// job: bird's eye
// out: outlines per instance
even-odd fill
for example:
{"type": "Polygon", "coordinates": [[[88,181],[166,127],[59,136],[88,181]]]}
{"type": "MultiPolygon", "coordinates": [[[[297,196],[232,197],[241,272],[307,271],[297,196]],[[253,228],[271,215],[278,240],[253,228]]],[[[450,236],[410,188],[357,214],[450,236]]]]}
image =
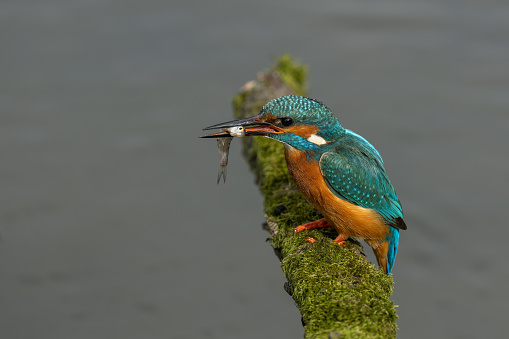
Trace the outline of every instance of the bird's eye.
{"type": "Polygon", "coordinates": [[[281,124],[284,126],[290,126],[293,122],[294,121],[290,118],[286,117],[287,118],[282,118],[281,120],[281,124]]]}

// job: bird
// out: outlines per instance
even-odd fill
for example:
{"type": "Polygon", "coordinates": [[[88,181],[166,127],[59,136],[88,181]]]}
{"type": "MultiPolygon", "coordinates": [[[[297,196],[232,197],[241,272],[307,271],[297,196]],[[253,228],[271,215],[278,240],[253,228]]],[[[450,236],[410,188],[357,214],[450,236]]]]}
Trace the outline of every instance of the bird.
{"type": "MultiPolygon", "coordinates": [[[[323,215],[322,219],[298,226],[294,232],[321,227],[332,227],[339,233],[335,240],[340,246],[349,238],[362,239],[372,248],[378,264],[387,275],[392,272],[399,244],[399,231],[407,229],[403,216],[402,207],[395,190],[386,173],[381,155],[366,139],[341,125],[335,115],[320,101],[307,97],[290,95],[273,99],[263,106],[258,115],[214,125],[204,129],[222,129],[241,126],[245,129],[245,136],[261,136],[271,138],[284,144],[285,154],[289,175],[303,196],[323,215]]],[[[212,136],[225,136],[229,136],[226,131],[212,136]]]]}

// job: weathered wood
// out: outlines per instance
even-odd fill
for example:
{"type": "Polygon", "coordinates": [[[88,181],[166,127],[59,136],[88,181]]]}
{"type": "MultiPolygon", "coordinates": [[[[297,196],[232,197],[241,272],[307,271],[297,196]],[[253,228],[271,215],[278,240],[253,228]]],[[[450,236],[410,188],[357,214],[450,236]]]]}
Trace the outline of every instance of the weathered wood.
{"type": "MultiPolygon", "coordinates": [[[[366,260],[362,247],[358,242],[350,241],[341,247],[331,240],[336,236],[333,230],[319,230],[305,231],[294,235],[293,231],[296,226],[320,218],[315,209],[306,201],[293,184],[288,174],[282,144],[268,138],[257,137],[253,138],[243,138],[244,154],[256,178],[257,183],[264,197],[265,214],[267,221],[265,228],[270,232],[270,242],[280,260],[283,271],[287,279],[284,288],[293,298],[301,314],[306,338],[396,338],[397,332],[395,305],[389,300],[393,287],[393,280],[366,260]],[[311,236],[317,240],[311,244],[303,239],[307,236],[311,236]]],[[[307,68],[295,61],[288,55],[283,55],[271,69],[258,74],[257,79],[246,83],[234,99],[234,114],[237,119],[257,114],[263,105],[277,97],[290,94],[305,95],[305,87],[307,68]]]]}

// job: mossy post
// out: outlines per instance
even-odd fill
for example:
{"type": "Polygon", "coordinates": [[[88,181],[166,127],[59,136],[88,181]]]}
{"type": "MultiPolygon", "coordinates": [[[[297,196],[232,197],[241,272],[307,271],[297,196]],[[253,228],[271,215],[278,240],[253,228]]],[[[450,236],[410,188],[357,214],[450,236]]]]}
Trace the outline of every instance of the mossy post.
{"type": "MultiPolygon", "coordinates": [[[[389,299],[393,289],[393,280],[366,260],[362,247],[359,242],[349,241],[344,246],[338,246],[333,240],[336,235],[333,230],[312,230],[294,234],[294,227],[320,218],[316,211],[303,197],[292,183],[287,170],[282,144],[267,137],[243,138],[244,154],[256,178],[257,183],[264,197],[264,206],[267,223],[264,227],[271,233],[270,242],[280,260],[283,271],[288,281],[285,285],[285,289],[293,298],[301,314],[306,338],[396,338],[397,331],[395,306],[389,299]],[[303,239],[307,236],[311,236],[317,240],[313,244],[303,239]]],[[[235,118],[242,118],[257,114],[263,105],[277,97],[290,94],[305,95],[307,67],[295,61],[288,55],[283,55],[271,69],[258,74],[257,79],[246,83],[233,101],[235,118]]]]}

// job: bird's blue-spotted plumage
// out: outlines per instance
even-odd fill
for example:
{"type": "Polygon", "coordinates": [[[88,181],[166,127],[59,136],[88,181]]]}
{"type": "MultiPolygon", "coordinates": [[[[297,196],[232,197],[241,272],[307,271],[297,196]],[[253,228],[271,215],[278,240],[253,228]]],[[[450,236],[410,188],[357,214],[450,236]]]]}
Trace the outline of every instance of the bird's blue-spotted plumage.
{"type": "Polygon", "coordinates": [[[382,158],[378,152],[367,140],[353,132],[342,127],[329,109],[320,102],[309,98],[293,96],[286,96],[271,101],[262,108],[259,118],[263,120],[268,117],[278,123],[278,119],[291,118],[294,126],[306,126],[315,127],[315,135],[324,139],[325,143],[320,145],[308,140],[307,136],[290,133],[272,134],[268,136],[305,153],[308,161],[316,161],[328,187],[336,196],[358,206],[376,211],[385,222],[388,228],[387,236],[383,240],[389,243],[387,254],[387,271],[391,272],[397,252],[399,237],[399,228],[406,229],[404,222],[401,204],[395,191],[384,170],[382,158]]]}

